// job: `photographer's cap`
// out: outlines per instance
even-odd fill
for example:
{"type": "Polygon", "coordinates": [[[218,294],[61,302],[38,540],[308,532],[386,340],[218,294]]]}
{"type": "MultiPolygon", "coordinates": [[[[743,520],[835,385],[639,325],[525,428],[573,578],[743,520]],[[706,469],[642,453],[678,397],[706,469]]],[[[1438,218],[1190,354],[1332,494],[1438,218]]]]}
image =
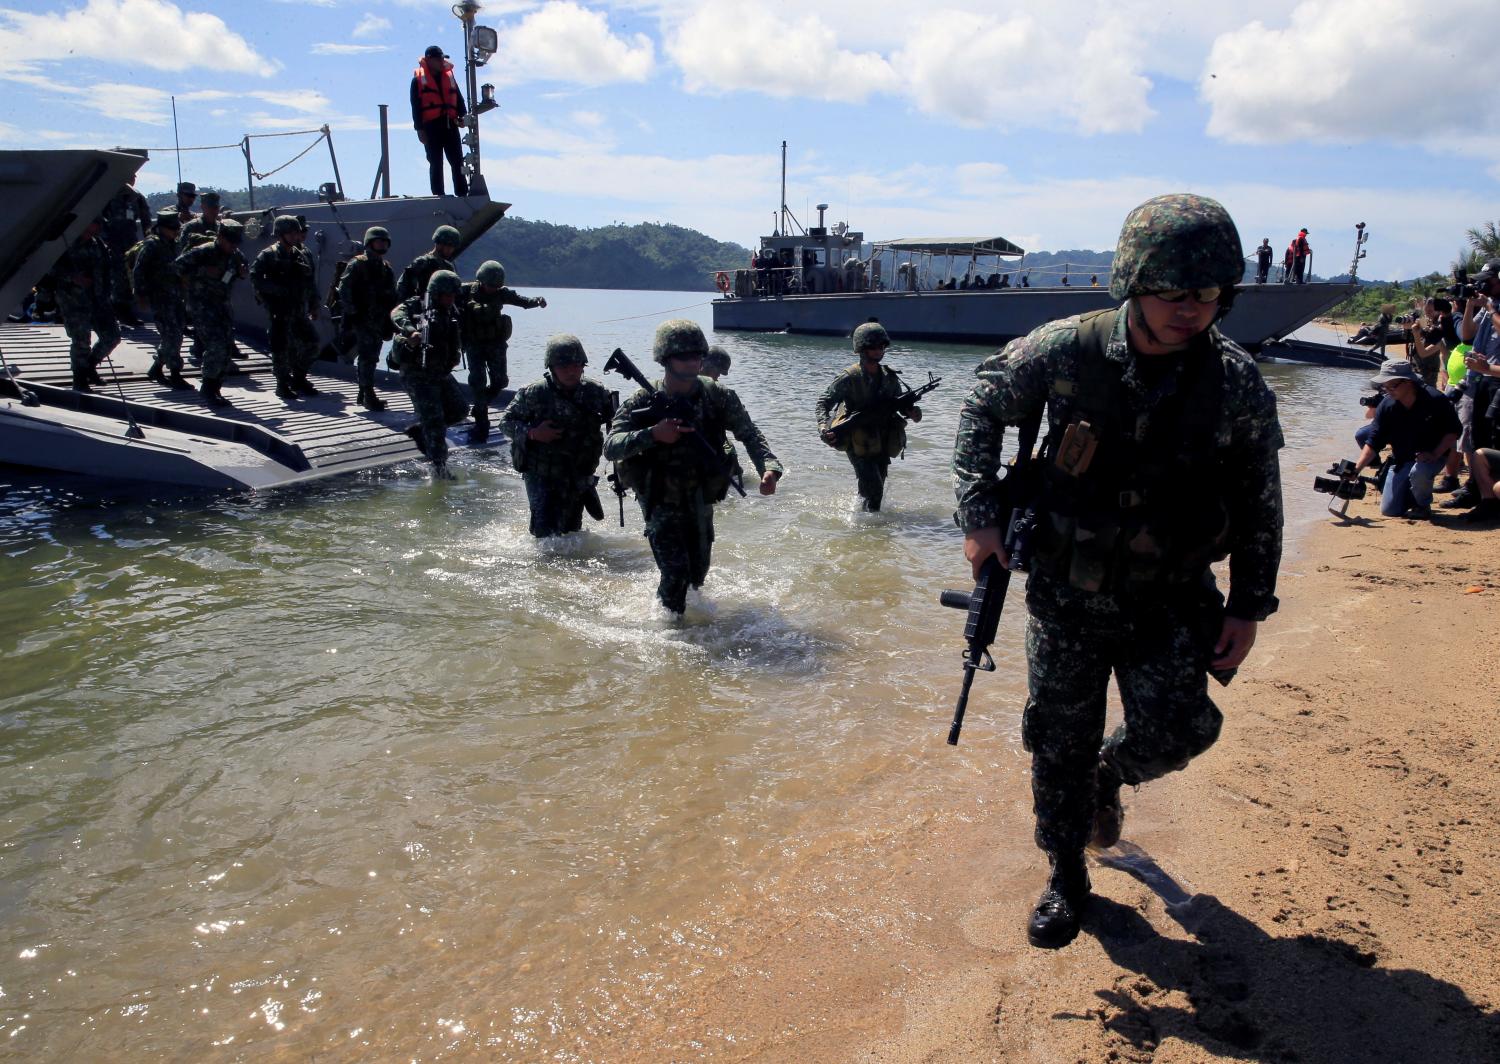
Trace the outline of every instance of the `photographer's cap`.
{"type": "Polygon", "coordinates": [[[442,59],[447,58],[441,46],[434,44],[426,48],[424,54],[425,58],[442,59]]]}
{"type": "Polygon", "coordinates": [[[1483,265],[1479,272],[1472,276],[1471,280],[1475,282],[1481,282],[1494,279],[1500,276],[1500,259],[1491,259],[1483,265]]]}
{"type": "Polygon", "coordinates": [[[1390,359],[1383,362],[1377,375],[1371,378],[1371,384],[1378,388],[1389,381],[1403,380],[1418,384],[1422,383],[1420,378],[1406,359],[1390,359]]]}

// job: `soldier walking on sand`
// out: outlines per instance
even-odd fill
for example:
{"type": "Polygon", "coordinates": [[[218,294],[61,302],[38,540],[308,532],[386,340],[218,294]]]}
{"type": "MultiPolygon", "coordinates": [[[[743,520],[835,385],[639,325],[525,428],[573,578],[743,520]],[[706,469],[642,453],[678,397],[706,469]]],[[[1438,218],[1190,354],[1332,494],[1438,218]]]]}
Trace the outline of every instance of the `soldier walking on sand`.
{"type": "Polygon", "coordinates": [[[1008,565],[1000,529],[1013,504],[997,475],[1005,425],[1035,432],[1045,411],[1049,428],[1038,467],[1037,522],[1027,583],[1029,695],[1022,720],[1022,740],[1031,754],[1036,843],[1048,856],[1052,874],[1029,920],[1032,945],[1057,949],[1075,938],[1091,892],[1083,847],[1114,845],[1122,826],[1121,784],[1139,785],[1185,766],[1217,740],[1222,717],[1207,693],[1207,677],[1227,683],[1255,642],[1257,624],[1275,611],[1282,519],[1277,450],[1283,445],[1274,399],[1252,359],[1214,326],[1231,307],[1244,264],[1238,232],[1221,204],[1194,194],[1150,199],[1128,215],[1119,239],[1109,292],[1122,306],[1048,323],[985,361],[961,412],[953,468],[965,553],[976,575],[990,558],[1008,565]],[[1113,673],[1124,705],[1124,723],[1105,740],[1106,691],[1113,673]],[[1230,557],[1229,601],[1218,592],[1209,565],[1230,557]]]}
{"type": "Polygon", "coordinates": [[[447,466],[448,449],[446,425],[462,420],[466,407],[450,371],[459,364],[462,347],[460,311],[456,304],[462,285],[457,273],[441,269],[432,274],[427,283],[426,294],[403,301],[390,314],[398,339],[392,351],[418,421],[408,432],[424,455],[433,463],[433,479],[454,479],[447,466]]]}
{"type": "Polygon", "coordinates": [[[376,413],[385,409],[387,405],[376,393],[375,378],[379,354],[385,342],[395,334],[390,312],[400,303],[394,273],[385,256],[392,245],[388,230],[379,226],[367,229],[364,235],[364,252],[351,260],[339,280],[338,297],[343,316],[343,326],[354,338],[359,404],[376,413]]]}
{"type": "Polygon", "coordinates": [[[55,296],[66,333],[70,341],[70,364],[73,390],[90,392],[89,384],[104,384],[97,368],[119,344],[120,335],[112,303],[112,271],[108,247],[100,237],[103,219],[95,218],[54,267],[55,296]],[[90,346],[90,336],[96,338],[90,346]]]}
{"type": "Polygon", "coordinates": [[[470,443],[485,443],[489,433],[488,406],[509,383],[507,362],[508,342],[513,330],[511,318],[502,311],[505,306],[515,306],[523,309],[546,308],[546,298],[522,296],[504,285],[506,272],[500,262],[489,260],[480,265],[476,273],[477,281],[465,284],[461,299],[463,310],[463,337],[468,370],[468,383],[473,403],[472,414],[474,423],[470,436],[470,443]]]}
{"type": "Polygon", "coordinates": [[[305,232],[297,216],[280,215],[273,222],[273,242],[260,252],[250,270],[250,277],[258,298],[266,307],[270,316],[269,344],[277,397],[286,400],[320,394],[306,375],[318,351],[318,338],[312,323],[319,314],[315,269],[310,256],[303,246],[305,232]]]}
{"type": "MultiPolygon", "coordinates": [[[[851,340],[859,361],[836,378],[818,399],[815,412],[818,430],[824,442],[845,452],[856,475],[858,493],[865,511],[879,512],[891,460],[904,452],[906,445],[905,425],[908,419],[889,405],[907,390],[896,372],[880,364],[892,341],[886,329],[878,323],[864,323],[855,329],[851,340]],[[860,412],[864,417],[840,439],[832,427],[837,408],[846,417],[860,412]]],[[[921,421],[921,407],[911,407],[910,421],[921,421]]]]}
{"type": "Polygon", "coordinates": [[[181,276],[177,264],[181,225],[175,211],[168,209],[158,213],[154,229],[137,254],[132,275],[135,298],[142,309],[149,309],[158,338],[155,357],[147,375],[148,379],[179,390],[193,387],[182,375],[183,363],[181,351],[185,325],[185,308],[181,276]]]}
{"type": "Polygon", "coordinates": [[[203,350],[200,391],[211,407],[221,408],[233,405],[222,394],[222,382],[234,354],[233,321],[230,309],[230,294],[234,281],[248,277],[249,266],[239,248],[243,240],[243,226],[237,221],[225,220],[221,225],[215,242],[191,249],[178,256],[176,264],[184,279],[188,307],[196,338],[203,350]]]}
{"type": "Polygon", "coordinates": [[[523,475],[530,511],[530,533],[538,538],[575,532],[581,528],[584,508],[602,516],[595,473],[604,445],[604,428],[610,424],[615,405],[611,394],[601,383],[583,378],[587,358],[582,343],[575,335],[559,334],[546,341],[544,379],[521,389],[507,406],[501,423],[512,442],[512,466],[523,475]]]}
{"type": "Polygon", "coordinates": [[[665,371],[655,390],[681,404],[680,416],[664,417],[648,427],[632,423],[636,411],[647,411],[655,393],[641,388],[622,405],[612,424],[605,451],[606,458],[619,464],[624,485],[634,489],[641,507],[647,537],[660,574],[657,597],[664,608],[677,615],[684,612],[688,587],[701,587],[709,570],[713,539],[713,507],[729,490],[730,478],[722,447],[730,431],[745,447],[760,477],[759,492],[772,496],[784,471],[734,391],[698,375],[709,346],[699,326],[683,318],[664,322],[656,331],[652,357],[665,371]],[[696,433],[709,446],[695,445],[691,438],[696,433]]]}

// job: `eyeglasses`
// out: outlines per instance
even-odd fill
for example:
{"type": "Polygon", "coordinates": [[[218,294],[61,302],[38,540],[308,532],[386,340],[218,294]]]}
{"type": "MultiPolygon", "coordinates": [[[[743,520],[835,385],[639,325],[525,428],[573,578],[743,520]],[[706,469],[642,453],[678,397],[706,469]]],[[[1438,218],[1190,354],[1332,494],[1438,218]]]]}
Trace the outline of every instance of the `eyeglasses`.
{"type": "Polygon", "coordinates": [[[1382,390],[1389,394],[1394,394],[1403,384],[1410,383],[1404,380],[1396,379],[1383,382],[1381,386],[1382,390]]]}
{"type": "Polygon", "coordinates": [[[1218,301],[1223,290],[1219,285],[1200,288],[1184,290],[1170,290],[1161,292],[1149,293],[1156,299],[1166,303],[1181,303],[1191,297],[1193,301],[1201,305],[1211,304],[1218,301]]]}
{"type": "Polygon", "coordinates": [[[705,355],[697,353],[680,353],[669,356],[674,360],[687,361],[702,361],[705,355]]]}

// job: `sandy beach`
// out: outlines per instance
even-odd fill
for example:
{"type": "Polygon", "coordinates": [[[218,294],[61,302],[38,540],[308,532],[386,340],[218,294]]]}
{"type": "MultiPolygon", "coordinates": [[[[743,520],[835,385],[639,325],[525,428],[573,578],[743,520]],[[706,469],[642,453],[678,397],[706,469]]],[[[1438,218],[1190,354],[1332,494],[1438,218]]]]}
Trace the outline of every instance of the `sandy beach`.
{"type": "MultiPolygon", "coordinates": [[[[1024,759],[1002,778],[978,779],[946,808],[914,809],[908,827],[888,838],[830,849],[813,874],[765,887],[738,940],[682,987],[671,1008],[609,1046],[609,1058],[839,1061],[1479,1061],[1500,1059],[1500,974],[1493,960],[1500,923],[1493,802],[1500,757],[1494,737],[1497,684],[1493,655],[1473,669],[1468,647],[1489,647],[1500,586],[1494,575],[1495,535],[1445,517],[1435,524],[1380,519],[1372,498],[1351,507],[1351,524],[1324,523],[1309,532],[1282,568],[1282,610],[1264,627],[1250,664],[1229,688],[1214,693],[1227,718],[1221,741],[1186,771],[1131,793],[1122,845],[1090,859],[1096,901],[1078,941],[1055,953],[1028,948],[1022,925],[1042,884],[1044,863],[1028,841],[1031,825],[1024,759]]],[[[944,756],[937,732],[930,757],[944,756]]]]}

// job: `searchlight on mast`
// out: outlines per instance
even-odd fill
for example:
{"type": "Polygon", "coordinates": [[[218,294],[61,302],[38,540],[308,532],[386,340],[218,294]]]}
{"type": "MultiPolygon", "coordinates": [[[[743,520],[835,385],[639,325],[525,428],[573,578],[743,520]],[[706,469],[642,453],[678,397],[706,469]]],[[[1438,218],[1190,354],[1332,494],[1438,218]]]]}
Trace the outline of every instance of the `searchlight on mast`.
{"type": "Polygon", "coordinates": [[[478,71],[498,51],[498,34],[493,28],[476,25],[475,20],[483,6],[475,0],[460,0],[450,10],[462,22],[464,34],[465,81],[469,110],[463,121],[464,129],[462,140],[466,150],[463,159],[463,168],[471,194],[489,195],[481,169],[479,115],[500,106],[494,97],[495,86],[491,83],[477,85],[478,71]]]}

